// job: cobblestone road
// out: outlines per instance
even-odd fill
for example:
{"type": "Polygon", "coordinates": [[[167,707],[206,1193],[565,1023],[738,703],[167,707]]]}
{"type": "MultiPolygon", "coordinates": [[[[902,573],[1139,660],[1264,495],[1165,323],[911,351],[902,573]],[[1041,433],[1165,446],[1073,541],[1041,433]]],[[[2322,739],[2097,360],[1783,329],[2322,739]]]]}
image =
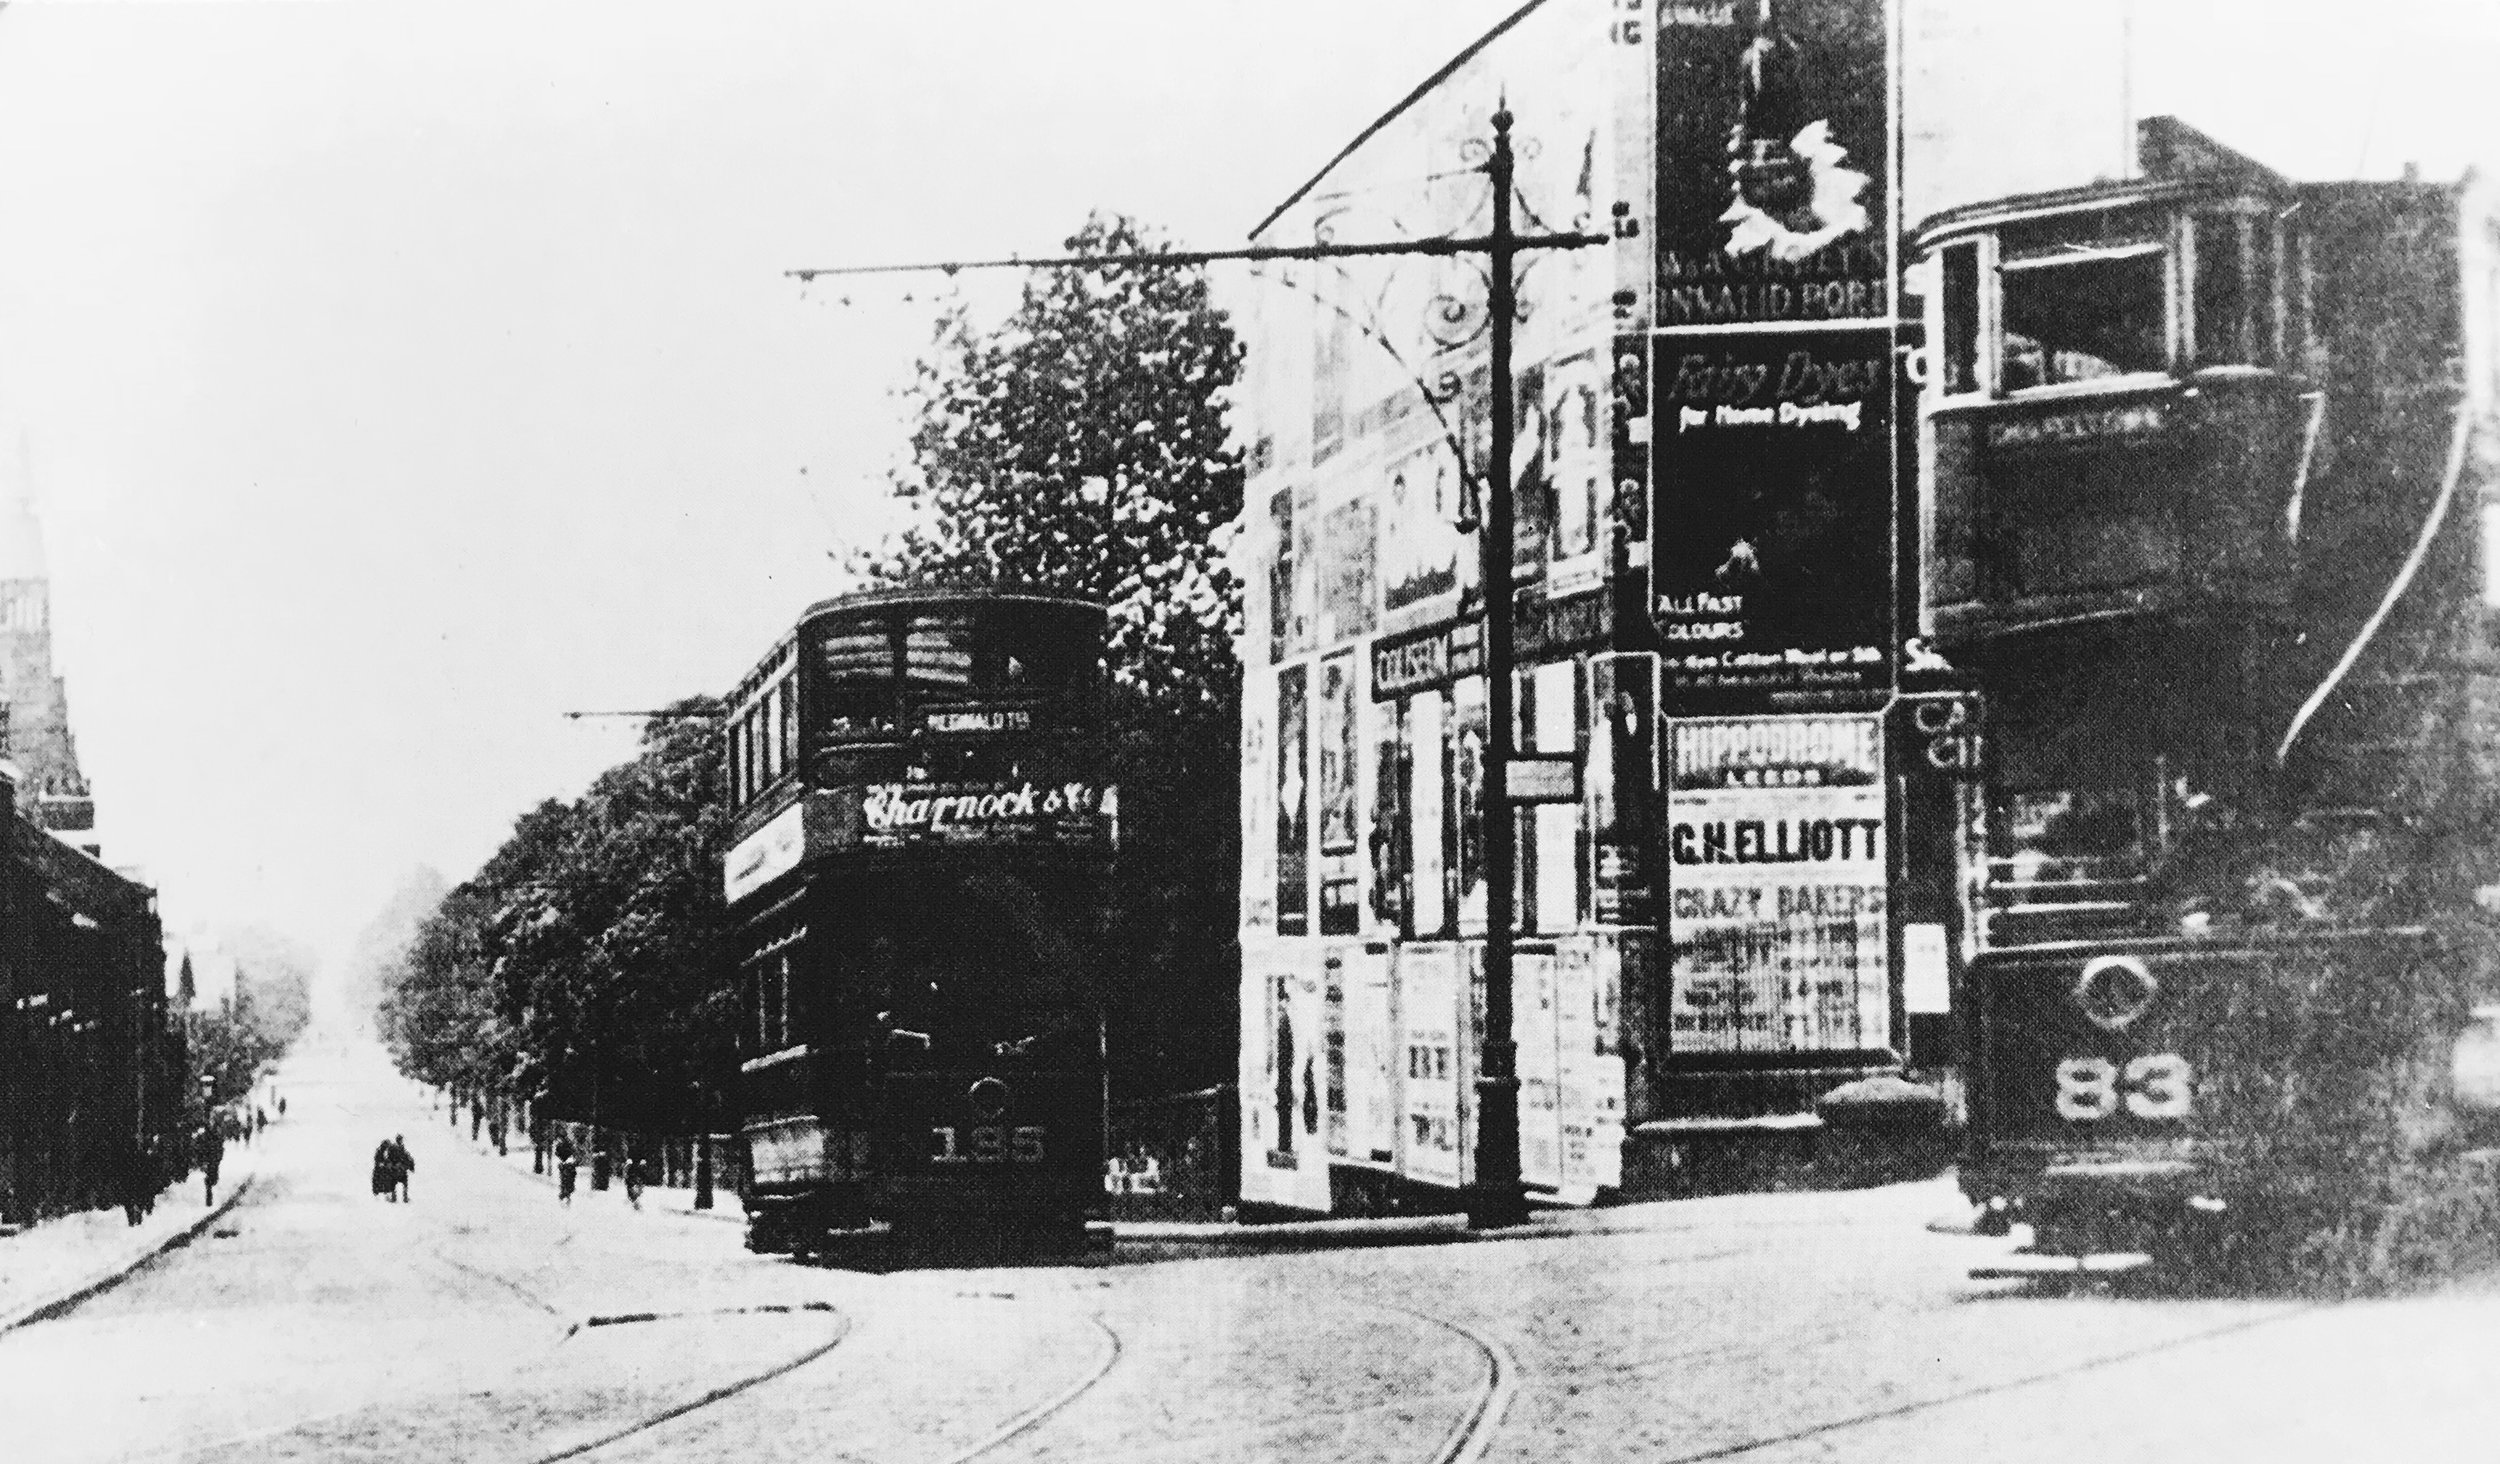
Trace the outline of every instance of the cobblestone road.
{"type": "Polygon", "coordinates": [[[211,1231],[66,1315],[0,1336],[0,1408],[8,1460],[849,1460],[869,1464],[956,1464],[979,1460],[1935,1460],[2335,1460],[2500,1457],[2500,1286],[2475,1283],[2400,1301],[2328,1307],[2275,1300],[2151,1300],[1968,1277],[2004,1244],[1927,1231],[1956,1202],[1945,1184],[1626,1207],[1573,1217],[1565,1233],[1489,1240],[1228,1253],[1215,1245],[1125,1245],[1115,1261],[1086,1267],[861,1276],[746,1255],[735,1226],[587,1192],[568,1210],[527,1174],[476,1152],[368,1047],[323,1043],[296,1058],[285,1079],[297,1117],[267,1142],[252,1192],[211,1231]],[[403,1132],[418,1161],[412,1204],[386,1205],[365,1191],[372,1145],[403,1132]]]}

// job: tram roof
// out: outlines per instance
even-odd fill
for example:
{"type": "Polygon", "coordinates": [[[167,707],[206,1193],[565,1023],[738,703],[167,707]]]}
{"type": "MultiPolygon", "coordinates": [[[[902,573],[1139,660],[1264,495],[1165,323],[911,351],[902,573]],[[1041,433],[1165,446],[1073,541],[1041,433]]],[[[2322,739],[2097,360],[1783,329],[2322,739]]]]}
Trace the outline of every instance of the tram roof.
{"type": "Polygon", "coordinates": [[[993,604],[1045,606],[1103,611],[1101,602],[1076,596],[1019,588],[961,588],[897,587],[849,593],[812,603],[799,618],[804,621],[830,614],[892,606],[927,606],[957,604],[993,604]]]}
{"type": "MultiPolygon", "coordinates": [[[[877,608],[997,605],[1106,612],[1101,602],[1075,596],[1021,588],[981,588],[895,587],[853,592],[824,599],[809,605],[796,620],[799,629],[820,618],[877,608]]],[[[793,630],[778,637],[770,648],[741,679],[729,699],[732,708],[744,702],[763,685],[791,651],[799,631],[793,630]]]]}

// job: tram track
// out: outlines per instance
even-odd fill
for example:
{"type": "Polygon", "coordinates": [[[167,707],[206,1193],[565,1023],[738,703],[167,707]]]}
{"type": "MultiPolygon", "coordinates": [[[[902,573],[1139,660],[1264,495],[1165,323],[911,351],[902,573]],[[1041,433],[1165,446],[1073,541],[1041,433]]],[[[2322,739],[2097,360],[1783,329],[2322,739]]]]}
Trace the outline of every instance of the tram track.
{"type": "Polygon", "coordinates": [[[1483,1457],[1500,1426],[1517,1391],[1519,1368],[1515,1357],[1502,1341],[1464,1323],[1395,1303],[1371,1301],[1364,1304],[1410,1317],[1454,1334],[1471,1345],[1486,1364],[1485,1383],[1434,1452],[1427,1457],[1426,1464],[1474,1464],[1483,1457]]]}
{"type": "Polygon", "coordinates": [[[1097,1313],[1086,1317],[1105,1343],[1092,1365],[1079,1379],[1053,1396],[1010,1416],[993,1432],[967,1448],[945,1457],[939,1464],[969,1464],[1027,1434],[1063,1412],[1097,1387],[1122,1359],[1125,1349],[1118,1332],[1097,1313]]]}
{"type": "Polygon", "coordinates": [[[775,1365],[715,1387],[697,1397],[654,1412],[593,1439],[531,1457],[528,1464],[551,1464],[581,1458],[627,1441],[682,1418],[716,1406],[771,1381],[786,1376],[826,1356],[845,1341],[853,1328],[850,1317],[829,1306],[773,1307],[726,1308],[716,1312],[636,1313],[586,1319],[580,1326],[617,1326],[721,1315],[748,1315],[764,1312],[822,1312],[836,1318],[834,1336],[775,1365]]]}

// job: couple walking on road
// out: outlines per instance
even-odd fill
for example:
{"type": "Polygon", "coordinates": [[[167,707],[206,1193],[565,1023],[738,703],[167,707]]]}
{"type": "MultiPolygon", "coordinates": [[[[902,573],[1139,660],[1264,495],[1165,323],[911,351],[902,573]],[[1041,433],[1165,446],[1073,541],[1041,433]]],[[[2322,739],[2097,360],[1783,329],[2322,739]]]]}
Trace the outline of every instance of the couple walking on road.
{"type": "Polygon", "coordinates": [[[401,1136],[395,1135],[378,1145],[373,1157],[372,1172],[372,1192],[394,1202],[411,1202],[409,1176],[416,1165],[401,1136]]]}

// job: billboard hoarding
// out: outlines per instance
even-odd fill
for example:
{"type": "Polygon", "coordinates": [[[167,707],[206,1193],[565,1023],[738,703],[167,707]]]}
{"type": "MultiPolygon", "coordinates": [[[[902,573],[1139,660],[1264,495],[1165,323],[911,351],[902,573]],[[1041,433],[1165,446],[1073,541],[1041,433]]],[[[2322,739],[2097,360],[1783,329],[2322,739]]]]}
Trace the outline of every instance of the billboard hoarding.
{"type": "Polygon", "coordinates": [[[1890,1045],[1891,991],[1888,945],[1888,828],[1880,715],[1696,720],[1674,726],[1669,779],[1670,940],[1669,1045],[1675,1054],[1786,1054],[1871,1051],[1890,1045]]]}
{"type": "Polygon", "coordinates": [[[1851,329],[1657,337],[1653,370],[1655,499],[1651,611],[1664,645],[1662,694],[1670,713],[1737,714],[1816,706],[1880,704],[1892,681],[1895,369],[1889,332],[1851,329]]]}
{"type": "Polygon", "coordinates": [[[1894,314],[1891,203],[1897,191],[1888,0],[1735,0],[1731,3],[1660,3],[1655,12],[1657,65],[1654,194],[1655,324],[1660,327],[1887,320],[1894,314]]]}

